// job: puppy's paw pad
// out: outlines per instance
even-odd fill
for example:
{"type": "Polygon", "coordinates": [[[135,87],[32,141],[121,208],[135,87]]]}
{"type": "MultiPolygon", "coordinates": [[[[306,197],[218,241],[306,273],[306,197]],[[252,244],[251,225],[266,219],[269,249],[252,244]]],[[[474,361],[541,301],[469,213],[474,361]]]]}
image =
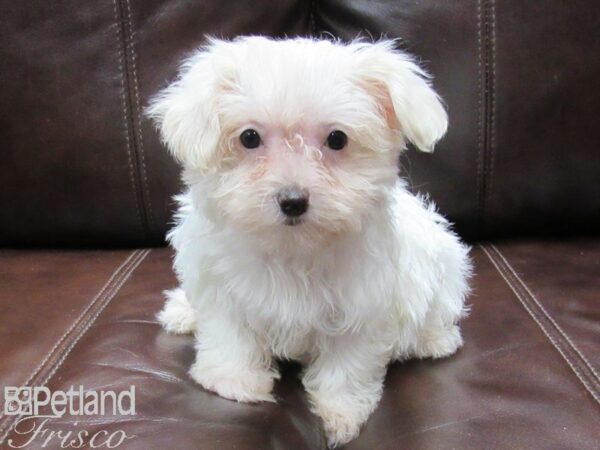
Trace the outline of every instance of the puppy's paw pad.
{"type": "Polygon", "coordinates": [[[183,289],[179,288],[165,292],[167,300],[162,310],[157,314],[157,318],[165,330],[174,334],[185,334],[194,332],[196,327],[195,313],[187,299],[183,289]]]}
{"type": "Polygon", "coordinates": [[[423,339],[415,355],[420,358],[434,358],[434,359],[446,357],[453,354],[462,346],[463,342],[459,326],[457,325],[451,325],[451,326],[434,330],[430,330],[425,333],[423,339]]]}
{"type": "Polygon", "coordinates": [[[189,373],[192,378],[206,389],[215,393],[224,398],[246,403],[265,402],[275,402],[272,392],[275,380],[280,376],[274,372],[266,371],[256,371],[246,370],[235,373],[232,371],[214,371],[195,363],[191,368],[189,373]]]}

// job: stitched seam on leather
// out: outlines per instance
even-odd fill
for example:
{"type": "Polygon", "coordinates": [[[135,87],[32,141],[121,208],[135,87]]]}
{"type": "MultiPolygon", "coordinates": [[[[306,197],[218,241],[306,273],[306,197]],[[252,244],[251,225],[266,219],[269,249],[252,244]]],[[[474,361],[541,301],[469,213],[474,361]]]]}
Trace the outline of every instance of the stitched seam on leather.
{"type": "MultiPolygon", "coordinates": [[[[98,299],[102,298],[103,299],[113,291],[114,284],[121,280],[135,261],[139,257],[140,251],[136,249],[119,268],[119,270],[115,273],[116,277],[111,277],[102,291],[98,296],[98,299]],[[133,259],[130,256],[136,255],[133,259]]],[[[73,332],[68,335],[69,337],[77,333],[77,332],[89,318],[92,308],[86,308],[86,309],[81,321],[77,322],[76,326],[72,328],[73,332]]],[[[36,376],[42,371],[40,371],[29,381],[32,386],[44,375],[36,376]]],[[[7,431],[0,439],[0,444],[9,432],[12,425],[20,416],[14,419],[10,424],[7,431]]],[[[6,429],[6,425],[10,422],[10,416],[1,427],[0,425],[0,433],[6,429]]],[[[52,355],[56,359],[60,357],[52,355]]],[[[61,342],[65,340],[64,338],[61,342]]]]}
{"type": "Polygon", "coordinates": [[[495,74],[496,26],[495,0],[478,0],[477,7],[479,70],[479,94],[478,105],[479,109],[478,138],[479,150],[477,164],[478,179],[477,190],[477,197],[479,221],[484,231],[486,226],[487,220],[488,203],[491,198],[493,162],[495,151],[495,82],[496,78],[495,74]]]}
{"type": "Polygon", "coordinates": [[[502,253],[493,243],[491,246],[502,260],[513,275],[519,282],[545,316],[568,343],[572,349],[582,360],[595,379],[595,383],[600,389],[600,377],[589,361],[574,343],[568,335],[544,307],[527,285],[517,273],[502,253]]]}
{"type": "MultiPolygon", "coordinates": [[[[111,284],[115,278],[129,262],[138,251],[137,250],[130,253],[126,259],[115,269],[106,283],[102,287],[71,325],[62,335],[26,380],[20,385],[23,387],[29,386],[29,384],[51,357],[60,345],[73,330],[84,318],[88,312],[98,300],[100,297],[111,284]]],[[[0,422],[4,417],[4,413],[0,411],[0,422]]],[[[2,428],[0,428],[1,433],[2,428]]]]}
{"type": "MultiPolygon", "coordinates": [[[[138,266],[144,260],[151,250],[138,251],[134,251],[135,257],[125,263],[120,267],[125,267],[117,277],[111,278],[113,284],[106,290],[104,295],[99,296],[100,300],[96,302],[97,308],[92,311],[92,308],[86,310],[87,317],[76,326],[73,332],[69,337],[72,337],[71,342],[66,344],[57,354],[63,353],[58,360],[48,367],[49,371],[40,383],[38,380],[45,376],[40,370],[39,375],[32,379],[32,386],[45,386],[62,365],[72,350],[95,322],[98,317],[114,297],[138,266]]],[[[0,428],[0,433],[4,432],[0,437],[0,444],[2,444],[10,435],[13,430],[13,426],[23,415],[16,415],[13,420],[8,419],[0,428]]]]}
{"type": "Polygon", "coordinates": [[[152,250],[146,250],[141,252],[134,262],[130,266],[121,279],[106,296],[103,303],[99,304],[98,308],[94,315],[91,316],[87,324],[76,338],[63,354],[63,355],[44,380],[42,385],[46,385],[51,378],[63,364],[67,357],[76,345],[96,321],[99,316],[104,310],[126,282],[127,282],[135,270],[152,250]]]}
{"type": "Polygon", "coordinates": [[[487,198],[489,154],[490,120],[490,93],[491,87],[490,82],[491,78],[490,73],[490,35],[489,0],[484,0],[483,21],[483,27],[484,77],[484,116],[483,139],[484,143],[483,164],[483,172],[481,206],[481,222],[484,229],[487,222],[486,211],[487,213],[487,206],[486,202],[487,198]]]}
{"type": "Polygon", "coordinates": [[[145,153],[143,143],[143,138],[141,114],[141,109],[139,91],[139,85],[136,59],[137,57],[134,44],[135,38],[135,32],[133,28],[130,1],[125,0],[127,16],[126,21],[128,33],[128,45],[131,63],[133,86],[137,119],[137,143],[141,164],[141,172],[143,184],[143,190],[145,193],[145,203],[147,210],[148,229],[152,220],[152,210],[150,194],[147,176],[147,171],[145,159],[145,153]]]}
{"type": "MultiPolygon", "coordinates": [[[[108,304],[119,290],[135,269],[151,250],[145,250],[137,253],[134,259],[130,262],[125,270],[120,274],[120,278],[114,282],[109,291],[107,291],[102,300],[98,302],[99,306],[86,320],[78,325],[74,335],[73,341],[63,351],[62,357],[54,364],[46,378],[41,383],[34,379],[34,386],[45,386],[50,379],[62,364],[68,355],[94,322],[102,311],[108,304]]],[[[13,421],[8,420],[0,429],[1,433],[5,428],[8,423],[7,431],[0,438],[0,444],[11,434],[13,424],[23,415],[15,416],[13,421]]]]}
{"type": "MultiPolygon", "coordinates": [[[[532,304],[528,301],[524,291],[519,290],[515,283],[511,282],[511,277],[504,264],[493,256],[491,252],[484,245],[479,246],[484,252],[527,312],[532,318],[553,346],[563,358],[586,389],[592,396],[595,401],[600,405],[600,394],[596,388],[592,385],[581,370],[581,366],[567,354],[569,349],[557,336],[552,334],[550,330],[543,324],[541,319],[535,312],[532,304]]],[[[501,257],[501,253],[497,256],[501,257]]],[[[595,384],[592,379],[592,384],[595,384]]]]}
{"type": "Polygon", "coordinates": [[[476,198],[479,220],[482,221],[483,215],[482,201],[484,178],[483,166],[484,160],[484,98],[484,86],[483,75],[484,71],[483,54],[483,23],[482,0],[477,0],[477,42],[478,64],[478,113],[477,136],[478,147],[477,162],[477,187],[476,198]]]}
{"type": "Polygon", "coordinates": [[[121,35],[122,29],[117,0],[113,0],[113,9],[115,20],[115,26],[116,38],[118,46],[118,60],[121,89],[120,93],[123,118],[123,125],[125,134],[127,155],[129,170],[129,176],[133,194],[137,217],[140,225],[143,232],[145,232],[144,219],[143,221],[135,176],[131,144],[131,140],[129,126],[128,112],[126,94],[126,86],[124,64],[124,54],[121,35]]]}
{"type": "Polygon", "coordinates": [[[510,280],[510,275],[500,262],[495,259],[484,247],[481,247],[488,256],[494,265],[508,285],[515,294],[522,305],[538,325],[554,347],[561,355],[585,387],[592,395],[596,402],[600,403],[600,396],[597,391],[593,388],[585,378],[585,374],[581,372],[581,367],[576,364],[576,361],[572,360],[567,354],[569,347],[564,348],[554,334],[554,337],[548,328],[546,328],[527,300],[527,296],[510,280]]]}
{"type": "MultiPolygon", "coordinates": [[[[571,341],[571,347],[567,344],[558,336],[552,332],[557,330],[552,325],[552,321],[549,321],[550,317],[546,315],[546,321],[550,322],[547,327],[542,328],[547,332],[547,336],[552,335],[552,341],[562,355],[575,373],[596,400],[600,403],[600,395],[598,390],[599,384],[590,373],[591,367],[581,367],[581,360],[575,353],[581,355],[580,352],[574,352],[574,347],[571,341]],[[589,386],[590,381],[593,386],[589,386]]],[[[534,298],[523,288],[527,288],[525,284],[517,277],[515,272],[507,261],[495,246],[491,245],[498,256],[504,261],[503,270],[507,278],[512,278],[513,282],[511,288],[520,290],[521,298],[526,300],[534,298]]],[[[535,305],[531,304],[530,308],[532,312],[537,318],[537,323],[541,326],[543,326],[544,317],[540,317],[539,310],[537,315],[535,305]]],[[[541,305],[536,302],[538,307],[541,305]]]]}
{"type": "Polygon", "coordinates": [[[496,141],[496,128],[495,124],[496,120],[496,4],[495,0],[491,0],[490,7],[490,22],[489,26],[490,44],[490,53],[489,57],[490,61],[489,93],[489,129],[490,127],[488,148],[489,148],[487,177],[486,178],[488,184],[486,193],[487,197],[484,201],[484,218],[487,217],[487,212],[492,198],[494,165],[496,141]]]}

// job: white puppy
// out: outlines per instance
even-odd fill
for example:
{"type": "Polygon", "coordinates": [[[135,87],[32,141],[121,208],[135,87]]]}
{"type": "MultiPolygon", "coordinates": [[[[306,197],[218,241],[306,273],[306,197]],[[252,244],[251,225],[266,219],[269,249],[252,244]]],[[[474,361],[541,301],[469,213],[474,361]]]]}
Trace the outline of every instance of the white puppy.
{"type": "Polygon", "coordinates": [[[315,411],[323,420],[330,447],[352,440],[378,403],[387,366],[391,360],[448,356],[463,344],[457,321],[462,317],[470,267],[466,249],[432,205],[410,194],[398,176],[398,156],[408,141],[428,153],[447,130],[447,116],[425,73],[390,41],[342,43],[307,39],[274,40],[251,36],[230,41],[213,40],[184,62],[179,78],[156,97],[149,108],[170,151],[182,165],[187,191],[178,198],[180,205],[176,223],[168,237],[176,252],[174,266],[182,287],[167,293],[167,302],[159,318],[166,329],[175,333],[195,332],[197,355],[189,374],[204,387],[224,397],[245,402],[272,401],[273,382],[279,377],[274,358],[295,359],[306,364],[302,379],[315,411]]]}

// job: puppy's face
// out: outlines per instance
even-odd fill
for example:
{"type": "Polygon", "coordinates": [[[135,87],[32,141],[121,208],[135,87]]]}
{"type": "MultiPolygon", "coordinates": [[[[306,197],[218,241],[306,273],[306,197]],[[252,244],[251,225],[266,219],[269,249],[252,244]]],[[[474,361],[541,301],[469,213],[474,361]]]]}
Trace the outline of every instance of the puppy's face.
{"type": "Polygon", "coordinates": [[[160,93],[148,110],[159,124],[163,139],[184,168],[184,178],[191,188],[194,199],[218,226],[230,226],[259,240],[267,248],[310,252],[336,237],[360,228],[365,219],[377,209],[385,207],[382,194],[396,181],[398,154],[408,140],[424,151],[429,151],[446,130],[447,118],[439,99],[423,78],[424,73],[403,54],[393,50],[392,42],[343,44],[303,39],[275,41],[253,36],[231,42],[215,41],[185,62],[179,80],[160,93]]]}

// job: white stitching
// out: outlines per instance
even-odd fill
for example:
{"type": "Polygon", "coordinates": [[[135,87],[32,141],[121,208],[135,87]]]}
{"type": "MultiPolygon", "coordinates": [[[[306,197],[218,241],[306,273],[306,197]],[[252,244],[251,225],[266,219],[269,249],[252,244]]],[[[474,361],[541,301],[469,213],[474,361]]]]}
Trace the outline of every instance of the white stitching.
{"type": "Polygon", "coordinates": [[[596,391],[588,383],[579,370],[565,353],[561,347],[551,335],[533,312],[527,302],[522,296],[520,292],[514,287],[509,278],[507,273],[503,270],[485,246],[480,245],[480,247],[488,257],[491,262],[508,285],[524,308],[536,323],[554,347],[562,356],[567,363],[584,386],[590,393],[596,402],[600,403],[600,397],[596,391]]]}
{"type": "Polygon", "coordinates": [[[138,147],[140,155],[142,170],[141,170],[144,188],[146,192],[146,202],[149,221],[150,223],[152,220],[152,209],[150,195],[147,178],[147,173],[143,143],[143,139],[141,115],[140,101],[138,79],[136,63],[136,54],[134,46],[135,33],[132,26],[130,0],[124,0],[127,8],[127,22],[129,33],[128,45],[131,58],[131,64],[133,76],[134,92],[136,101],[138,138],[138,147]]]}
{"type": "MultiPolygon", "coordinates": [[[[131,259],[139,250],[135,250],[129,254],[129,255],[125,260],[118,268],[114,270],[112,274],[108,280],[97,293],[92,300],[84,309],[71,325],[63,334],[46,355],[44,358],[21,386],[26,387],[42,368],[60,345],[72,331],[83,319],[88,312],[90,310],[114,279],[128,263],[131,259]]],[[[0,421],[4,416],[3,411],[0,415],[0,421]]]]}
{"type": "MultiPolygon", "coordinates": [[[[119,281],[122,279],[135,262],[140,256],[140,251],[136,250],[131,255],[135,254],[134,259],[128,258],[126,262],[121,265],[121,270],[126,267],[125,271],[121,273],[117,272],[117,277],[119,277],[119,281]]],[[[0,433],[6,429],[6,431],[0,438],[0,445],[9,433],[10,435],[10,429],[15,422],[20,416],[14,418],[14,420],[10,421],[10,417],[0,428],[0,433]],[[6,428],[8,424],[8,430],[6,428]]],[[[106,297],[114,291],[114,286],[104,293],[104,297],[101,301],[105,301],[106,297]]],[[[76,324],[75,329],[82,326],[85,322],[90,320],[89,317],[76,324]]],[[[111,281],[114,283],[118,278],[115,278],[111,281]]],[[[89,308],[86,312],[89,312],[89,308]]]]}
{"type": "Polygon", "coordinates": [[[121,29],[120,24],[121,22],[118,9],[117,0],[113,0],[113,9],[116,22],[115,25],[118,47],[119,63],[119,69],[121,85],[121,99],[123,114],[123,122],[125,134],[127,154],[130,171],[130,181],[132,185],[132,191],[136,208],[138,219],[143,231],[145,230],[138,198],[134,172],[133,161],[131,150],[130,134],[127,107],[124,67],[123,63],[124,57],[121,42],[121,29]]]}
{"type": "MultiPolygon", "coordinates": [[[[73,341],[65,350],[61,358],[55,363],[53,368],[39,386],[42,387],[46,385],[52,377],[62,365],[72,350],[95,322],[98,317],[114,297],[123,285],[130,277],[135,270],[151,251],[150,248],[137,254],[134,260],[129,266],[119,282],[113,286],[102,301],[103,302],[94,315],[87,319],[87,325],[80,331],[78,336],[73,341]]],[[[9,436],[12,429],[13,424],[21,418],[23,414],[15,416],[14,420],[7,422],[9,425],[5,432],[0,438],[0,445],[9,436]]]]}
{"type": "Polygon", "coordinates": [[[136,269],[152,250],[148,249],[139,254],[139,257],[131,265],[123,277],[113,288],[104,300],[104,301],[93,316],[91,316],[86,326],[81,331],[79,335],[71,344],[67,349],[59,361],[55,365],[53,369],[43,381],[42,386],[44,386],[57,371],[75,346],[86,333],[89,328],[93,325],[98,317],[107,306],[136,269]]]}
{"type": "Polygon", "coordinates": [[[544,334],[571,368],[575,374],[597,402],[600,403],[600,397],[591,386],[590,387],[578,368],[574,366],[574,365],[570,359],[565,353],[561,347],[556,341],[553,336],[550,335],[548,331],[533,312],[527,302],[522,296],[521,294],[511,282],[507,273],[496,261],[491,254],[485,247],[480,245],[482,249],[486,254],[494,266],[511,289],[518,299],[524,308],[537,324],[544,334]]]}
{"type": "Polygon", "coordinates": [[[538,300],[537,298],[525,283],[519,276],[501,252],[495,245],[491,244],[491,246],[505,263],[507,267],[521,284],[537,305],[548,319],[556,328],[565,339],[569,343],[573,349],[582,359],[599,382],[600,382],[600,377],[593,367],[587,359],[564,331],[538,300]]]}

